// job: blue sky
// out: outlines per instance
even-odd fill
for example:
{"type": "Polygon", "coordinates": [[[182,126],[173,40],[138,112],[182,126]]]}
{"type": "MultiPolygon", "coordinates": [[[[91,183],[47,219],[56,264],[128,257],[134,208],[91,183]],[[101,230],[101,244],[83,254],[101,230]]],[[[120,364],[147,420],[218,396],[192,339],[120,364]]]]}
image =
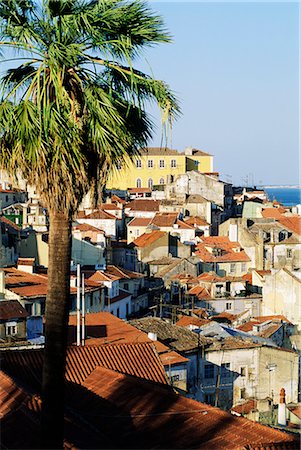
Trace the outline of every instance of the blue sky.
{"type": "MultiPolygon", "coordinates": [[[[299,182],[299,4],[291,2],[282,3],[244,2],[163,2],[151,1],[151,7],[163,16],[167,27],[173,36],[174,43],[153,48],[146,53],[147,63],[141,67],[148,71],[150,65],[156,78],[165,79],[176,93],[181,103],[183,116],[175,123],[169,145],[182,151],[185,146],[192,146],[214,154],[214,169],[220,172],[223,178],[240,185],[247,176],[256,183],[273,184],[294,184],[299,182]]],[[[158,129],[150,145],[160,146],[161,133],[158,119],[158,129]]]]}

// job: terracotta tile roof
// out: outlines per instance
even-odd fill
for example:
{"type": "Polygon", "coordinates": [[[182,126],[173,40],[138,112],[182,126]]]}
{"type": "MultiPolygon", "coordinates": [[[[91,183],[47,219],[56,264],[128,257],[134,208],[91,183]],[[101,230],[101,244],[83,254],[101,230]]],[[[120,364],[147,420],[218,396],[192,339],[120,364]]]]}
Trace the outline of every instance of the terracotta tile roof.
{"type": "Polygon", "coordinates": [[[188,352],[195,351],[199,346],[212,341],[210,339],[199,336],[200,340],[199,342],[197,334],[183,327],[176,326],[156,317],[146,317],[146,318],[130,320],[130,324],[147,333],[152,332],[157,333],[158,340],[173,349],[180,352],[188,352]]]}
{"type": "Polygon", "coordinates": [[[271,270],[256,270],[257,273],[262,277],[266,275],[270,275],[271,274],[271,270]]]}
{"type": "Polygon", "coordinates": [[[220,321],[219,322],[224,320],[230,323],[231,323],[237,319],[238,315],[236,314],[232,314],[225,311],[219,314],[212,316],[212,320],[216,321],[220,321]]]}
{"type": "Polygon", "coordinates": [[[111,200],[113,203],[117,203],[124,204],[126,203],[126,201],[122,199],[118,196],[114,194],[111,198],[111,200]]]}
{"type": "Polygon", "coordinates": [[[261,212],[262,217],[267,218],[273,218],[278,219],[282,217],[283,217],[283,213],[284,213],[287,211],[283,208],[263,208],[261,212]]]}
{"type": "Polygon", "coordinates": [[[259,332],[259,336],[265,338],[269,338],[273,336],[282,326],[282,324],[271,324],[270,326],[266,328],[260,333],[259,332]]]}
{"type": "Polygon", "coordinates": [[[100,234],[105,234],[104,231],[96,227],[86,223],[79,223],[81,224],[77,224],[72,227],[74,231],[75,230],[78,230],[82,232],[90,231],[99,233],[100,234]]]}
{"type": "Polygon", "coordinates": [[[110,210],[117,211],[121,211],[121,209],[114,204],[110,203],[106,203],[104,204],[98,205],[98,208],[105,211],[110,210]]]}
{"type": "Polygon", "coordinates": [[[189,295],[193,295],[197,297],[199,300],[203,299],[207,299],[211,298],[211,295],[207,288],[203,287],[204,286],[197,285],[192,288],[187,292],[189,295]]]}
{"type": "Polygon", "coordinates": [[[297,406],[287,406],[287,407],[291,413],[295,415],[300,419],[301,419],[301,406],[299,405],[297,406]]]}
{"type": "Polygon", "coordinates": [[[159,201],[150,199],[136,199],[126,204],[125,209],[129,209],[132,211],[142,211],[146,212],[146,211],[150,212],[154,212],[159,211],[159,207],[160,203],[159,201]]]}
{"type": "Polygon", "coordinates": [[[214,340],[210,347],[207,348],[206,351],[213,351],[228,350],[245,349],[258,348],[262,346],[264,344],[259,343],[255,343],[253,340],[249,340],[229,337],[224,339],[220,341],[216,340],[214,340]]]}
{"type": "Polygon", "coordinates": [[[255,316],[254,319],[261,323],[262,323],[268,320],[276,321],[280,322],[281,321],[285,322],[289,324],[292,324],[292,322],[287,319],[284,315],[269,315],[267,316],[255,316]]]}
{"type": "Polygon", "coordinates": [[[178,229],[194,229],[194,226],[188,223],[181,220],[177,219],[175,224],[178,226],[178,229]]]}
{"type": "Polygon", "coordinates": [[[257,401],[254,399],[248,399],[248,400],[231,408],[231,412],[235,413],[239,415],[248,414],[253,411],[256,411],[257,409],[257,401]]]}
{"type": "MultiPolygon", "coordinates": [[[[150,340],[146,334],[128,323],[116,317],[108,312],[100,312],[96,313],[87,313],[85,317],[86,333],[90,338],[95,338],[94,343],[98,343],[98,345],[106,343],[118,343],[141,342],[150,342],[150,340]]],[[[69,342],[76,342],[76,314],[72,315],[69,315],[69,342]]],[[[92,339],[86,339],[86,345],[92,344],[92,339]]]]}
{"type": "Polygon", "coordinates": [[[117,266],[112,265],[108,265],[106,271],[106,273],[108,273],[117,277],[121,279],[132,279],[145,278],[145,275],[143,274],[131,271],[128,270],[117,266]]]}
{"type": "Polygon", "coordinates": [[[118,276],[112,274],[108,272],[104,272],[99,270],[92,275],[88,278],[88,281],[96,282],[101,283],[107,281],[115,281],[121,278],[122,277],[118,276]]]}
{"type": "Polygon", "coordinates": [[[1,222],[8,226],[12,228],[16,231],[21,231],[21,228],[12,221],[8,219],[8,218],[3,215],[0,218],[0,224],[1,222]]]}
{"type": "MultiPolygon", "coordinates": [[[[95,368],[100,366],[118,372],[138,377],[158,383],[167,384],[167,380],[163,366],[159,358],[155,348],[151,342],[139,342],[137,343],[107,344],[95,346],[74,346],[68,347],[67,353],[65,377],[67,381],[80,384],[92,373],[95,368]]],[[[18,372],[22,370],[22,377],[28,386],[32,386],[38,389],[40,388],[42,379],[43,357],[43,349],[14,351],[16,350],[2,352],[2,370],[12,376],[18,376],[18,372]]]]}
{"type": "Polygon", "coordinates": [[[248,273],[242,276],[242,277],[247,283],[252,284],[252,273],[248,273]]]}
{"type": "Polygon", "coordinates": [[[203,218],[198,216],[191,216],[189,217],[184,219],[186,223],[193,226],[197,228],[199,226],[207,226],[209,225],[207,221],[203,218]]]}
{"type": "Polygon", "coordinates": [[[298,447],[298,438],[241,417],[236,417],[219,409],[176,394],[172,390],[160,385],[155,386],[148,382],[112,372],[102,368],[97,368],[85,381],[84,386],[100,397],[114,403],[116,411],[113,417],[106,419],[106,412],[99,407],[95,411],[91,404],[87,404],[87,412],[93,409],[95,414],[91,418],[94,426],[99,426],[99,417],[101,417],[102,429],[107,429],[110,420],[111,424],[110,433],[114,433],[117,427],[120,434],[124,433],[123,440],[126,448],[191,449],[229,449],[233,450],[255,448],[266,450],[273,448],[279,443],[282,449],[298,447]],[[130,421],[124,429],[119,426],[120,416],[124,419],[129,416],[130,421]]]}
{"type": "Polygon", "coordinates": [[[142,193],[150,193],[152,192],[151,189],[147,188],[129,188],[128,190],[129,194],[142,193]]]}
{"type": "Polygon", "coordinates": [[[146,227],[151,223],[151,218],[144,218],[136,217],[128,223],[127,227],[146,227]]]}
{"type": "Polygon", "coordinates": [[[147,247],[147,246],[152,244],[158,240],[165,235],[165,233],[161,231],[157,230],[155,230],[150,233],[145,233],[134,240],[131,244],[138,247],[147,247]]]}
{"type": "Polygon", "coordinates": [[[18,258],[17,265],[22,265],[33,266],[35,262],[35,258],[18,258]]]}
{"type": "Polygon", "coordinates": [[[261,322],[254,320],[252,320],[236,327],[237,329],[241,331],[248,332],[253,330],[253,326],[256,325],[260,324],[261,322]]]}
{"type": "MultiPolygon", "coordinates": [[[[69,449],[88,448],[105,449],[109,448],[180,449],[213,449],[236,450],[247,449],[268,450],[272,449],[293,450],[299,448],[298,438],[266,426],[230,414],[217,408],[203,404],[177,394],[168,386],[121,373],[99,366],[91,372],[81,385],[71,383],[67,383],[66,400],[67,404],[64,429],[66,442],[64,447],[69,449]]],[[[14,403],[6,406],[6,412],[2,425],[3,445],[7,448],[39,448],[38,435],[39,418],[38,409],[29,411],[26,393],[19,388],[14,380],[1,373],[1,386],[5,389],[2,395],[7,403],[16,394],[14,403]]]]}
{"type": "Polygon", "coordinates": [[[212,322],[208,319],[201,319],[191,316],[182,316],[176,323],[177,326],[188,327],[190,326],[188,325],[194,325],[198,327],[200,327],[203,325],[212,322]]]}
{"type": "Polygon", "coordinates": [[[279,218],[279,222],[284,226],[290,230],[300,235],[301,233],[301,217],[299,216],[292,216],[288,217],[285,217],[279,218]]]}
{"type": "Polygon", "coordinates": [[[1,300],[0,303],[0,320],[10,320],[16,318],[26,318],[29,314],[17,300],[1,300]]]}
{"type": "Polygon", "coordinates": [[[152,220],[152,224],[157,226],[160,227],[173,227],[173,226],[177,221],[178,213],[156,213],[156,214],[152,220]]]}
{"type": "Polygon", "coordinates": [[[219,263],[226,262],[245,262],[250,261],[250,259],[243,249],[242,251],[240,244],[237,242],[231,242],[228,237],[218,236],[211,236],[207,237],[201,237],[202,243],[197,244],[195,254],[204,262],[215,262],[219,263]],[[207,248],[211,249],[216,248],[221,249],[222,253],[220,256],[214,256],[207,248]]]}
{"type": "Polygon", "coordinates": [[[112,219],[116,220],[116,218],[114,215],[110,214],[105,211],[101,210],[97,210],[99,211],[95,211],[89,214],[84,216],[85,219],[93,219],[112,220],[112,219]]]}
{"type": "Polygon", "coordinates": [[[185,357],[174,351],[168,351],[170,352],[161,353],[163,354],[159,355],[161,361],[164,367],[165,366],[170,366],[182,364],[189,362],[189,359],[185,357]]]}

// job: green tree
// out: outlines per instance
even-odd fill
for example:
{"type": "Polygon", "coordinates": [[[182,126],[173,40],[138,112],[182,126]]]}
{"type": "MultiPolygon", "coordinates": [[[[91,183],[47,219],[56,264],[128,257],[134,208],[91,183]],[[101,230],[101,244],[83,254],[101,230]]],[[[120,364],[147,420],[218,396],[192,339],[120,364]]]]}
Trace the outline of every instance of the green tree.
{"type": "Polygon", "coordinates": [[[84,195],[89,191],[96,194],[99,186],[104,184],[108,173],[121,160],[132,158],[147,143],[152,131],[152,124],[145,110],[147,103],[153,101],[159,106],[164,124],[169,126],[178,112],[177,102],[166,84],[134,69],[133,64],[146,48],[155,44],[170,42],[170,37],[165,29],[161,18],[152,12],[142,0],[0,0],[0,41],[2,58],[10,67],[3,76],[0,104],[0,166],[12,175],[17,174],[34,186],[48,210],[50,220],[49,247],[48,290],[46,305],[45,349],[42,394],[42,424],[43,448],[61,448],[63,444],[64,383],[70,284],[71,226],[73,217],[84,195]]]}

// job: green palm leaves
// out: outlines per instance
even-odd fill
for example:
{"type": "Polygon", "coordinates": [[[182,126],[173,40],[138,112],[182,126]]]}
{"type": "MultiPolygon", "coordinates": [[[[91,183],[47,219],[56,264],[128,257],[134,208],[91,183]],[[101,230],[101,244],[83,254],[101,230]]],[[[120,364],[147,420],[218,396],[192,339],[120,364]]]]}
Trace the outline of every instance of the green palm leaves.
{"type": "Polygon", "coordinates": [[[150,101],[155,101],[161,110],[164,123],[169,126],[179,110],[175,97],[164,82],[156,80],[134,69],[133,62],[147,46],[170,41],[170,37],[164,28],[161,18],[152,13],[143,1],[97,0],[50,0],[41,2],[30,0],[0,0],[0,42],[3,58],[9,60],[14,49],[14,64],[2,78],[0,109],[0,166],[12,173],[17,172],[35,186],[50,209],[72,215],[86,192],[105,178],[108,171],[121,160],[132,157],[139,148],[145,146],[152,130],[152,125],[145,111],[146,104],[150,101]]]}

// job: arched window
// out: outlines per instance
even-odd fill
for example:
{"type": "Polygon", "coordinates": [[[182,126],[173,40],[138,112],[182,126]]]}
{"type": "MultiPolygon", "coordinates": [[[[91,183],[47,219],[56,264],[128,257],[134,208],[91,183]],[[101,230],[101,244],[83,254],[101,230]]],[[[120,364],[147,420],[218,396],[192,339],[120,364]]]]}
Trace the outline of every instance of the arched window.
{"type": "Polygon", "coordinates": [[[159,183],[160,185],[164,185],[165,183],[164,178],[160,178],[159,183]]]}
{"type": "Polygon", "coordinates": [[[153,187],[153,180],[154,179],[150,178],[148,180],[148,185],[149,189],[152,189],[153,187]]]}
{"type": "Polygon", "coordinates": [[[137,178],[136,182],[136,186],[137,188],[141,188],[142,182],[140,178],[137,178]]]}

